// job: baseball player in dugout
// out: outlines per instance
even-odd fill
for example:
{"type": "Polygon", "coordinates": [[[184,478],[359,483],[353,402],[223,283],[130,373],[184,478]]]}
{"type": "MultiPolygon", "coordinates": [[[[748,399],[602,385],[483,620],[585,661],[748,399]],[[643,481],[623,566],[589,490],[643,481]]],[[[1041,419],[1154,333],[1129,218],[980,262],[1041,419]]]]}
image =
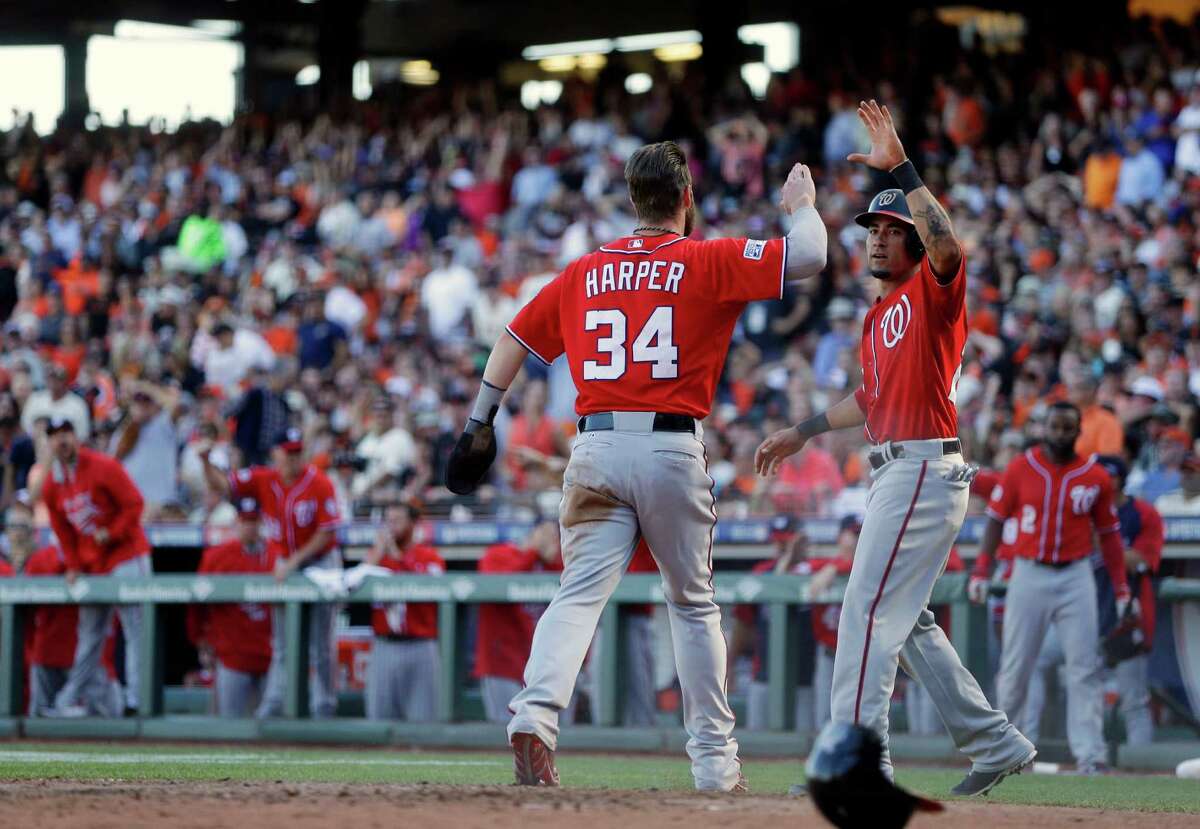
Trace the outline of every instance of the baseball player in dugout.
{"type": "Polygon", "coordinates": [[[987,509],[988,518],[978,556],[973,599],[979,599],[978,577],[987,573],[1007,519],[1018,518],[1013,567],[1006,596],[1000,668],[997,680],[997,703],[1018,723],[1024,722],[1029,684],[1047,631],[1053,624],[1065,658],[1068,698],[1068,742],[1080,771],[1087,773],[1104,772],[1107,754],[1103,736],[1103,690],[1101,657],[1097,645],[1100,635],[1097,589],[1090,562],[1094,530],[1114,589],[1118,619],[1130,608],[1131,596],[1127,581],[1125,552],[1111,478],[1094,456],[1081,457],[1074,451],[1080,432],[1081,412],[1074,404],[1062,401],[1052,404],[1046,417],[1044,442],[1011,460],[992,492],[987,509]]]}
{"type": "Polygon", "coordinates": [[[964,462],[957,433],[956,390],[967,333],[965,306],[965,257],[946,212],[927,188],[906,156],[888,110],[873,101],[860,103],[858,114],[871,139],[869,154],[853,153],[847,159],[891,174],[900,187],[879,192],[856,221],[867,229],[866,251],[869,270],[878,287],[877,299],[865,316],[861,346],[863,386],[826,411],[768,437],[756,450],[756,470],[773,475],[785,458],[799,451],[811,437],[828,431],[863,426],[873,448],[869,455],[872,483],[839,621],[831,701],[831,721],[871,727],[881,735],[884,774],[892,775],[887,739],[889,706],[899,664],[929,692],[957,747],[972,760],[972,770],[952,791],[959,795],[980,795],[1033,762],[1035,748],[986,698],[934,618],[927,604],[964,520],[974,468],[964,462]]]}
{"type": "Polygon", "coordinates": [[[493,418],[528,353],[548,365],[565,352],[578,395],[579,430],[564,476],[560,517],[564,568],[558,592],[537,625],[521,691],[512,699],[509,732],[518,784],[558,785],[554,759],[560,711],[567,705],[602,610],[644,536],[662,575],[681,687],[688,753],[697,790],[744,790],[726,687],[726,647],[712,585],[711,542],[717,515],[700,422],[709,412],[736,321],[750,301],[780,299],[785,281],[813,276],[825,268],[827,232],[815,208],[815,188],[807,166],[795,164],[781,190],[780,206],[791,222],[786,238],[691,240],[696,203],[684,153],[673,141],[642,146],[627,160],[625,175],[639,224],[633,232],[573,261],[517,314],[490,354],[476,402],[447,466],[447,486],[459,494],[473,491],[487,473],[496,453],[493,418]]]}
{"type": "MultiPolygon", "coordinates": [[[[368,719],[428,722],[435,718],[441,666],[438,648],[438,609],[435,603],[394,603],[373,605],[371,617],[374,634],[366,685],[366,711],[368,719]]],[[[418,573],[436,575],[445,573],[445,563],[434,547],[413,542],[414,531],[421,514],[421,507],[414,502],[388,504],[384,512],[384,524],[366,559],[368,564],[380,566],[397,573],[418,573]]]]}
{"type": "MultiPolygon", "coordinates": [[[[201,651],[210,654],[216,660],[215,705],[217,714],[223,717],[248,717],[260,700],[271,661],[271,619],[269,606],[257,603],[194,605],[188,611],[188,635],[201,651]]],[[[261,533],[260,508],[256,498],[240,498],[237,504],[238,517],[235,537],[203,551],[198,573],[222,574],[270,573],[271,565],[261,533]]]]}
{"type": "MultiPolygon", "coordinates": [[[[151,574],[150,547],[140,523],[144,506],[141,494],[120,463],[111,456],[80,446],[72,420],[55,415],[46,428],[52,460],[42,491],[55,535],[60,543],[66,564],[65,577],[71,586],[82,574],[121,577],[139,577],[151,574]]],[[[84,716],[90,709],[103,708],[104,701],[93,696],[106,686],[98,679],[104,670],[101,664],[102,650],[116,612],[120,619],[125,648],[125,715],[132,716],[139,707],[139,658],[142,623],[141,606],[135,605],[84,605],[79,608],[78,636],[73,665],[56,699],[55,714],[66,717],[84,716]]]]}
{"type": "MultiPolygon", "coordinates": [[[[333,486],[324,473],[305,460],[302,432],[290,427],[276,437],[271,466],[254,466],[226,472],[211,464],[211,445],[201,447],[198,453],[204,465],[206,485],[236,503],[243,498],[252,498],[259,504],[271,571],[280,582],[304,567],[340,569],[342,565],[336,537],[340,517],[333,486]]],[[[333,685],[333,630],[336,606],[330,603],[313,604],[309,618],[309,646],[314,675],[309,694],[310,715],[315,718],[333,717],[337,703],[333,685]]],[[[286,683],[285,660],[285,614],[283,605],[272,606],[272,660],[256,718],[277,716],[282,712],[286,683]]]]}
{"type": "MultiPolygon", "coordinates": [[[[32,718],[52,714],[57,694],[65,684],[76,650],[78,622],[78,608],[72,605],[41,605],[34,608],[26,631],[25,650],[29,681],[28,713],[32,718]]],[[[5,562],[0,558],[0,576],[62,576],[66,570],[66,563],[61,550],[55,542],[37,549],[34,516],[26,491],[19,491],[15,502],[6,510],[4,529],[12,570],[5,573],[5,562]]],[[[82,694],[85,699],[109,697],[106,671],[101,671],[95,678],[100,686],[95,693],[82,694]]],[[[106,710],[94,713],[112,713],[106,710]]]]}

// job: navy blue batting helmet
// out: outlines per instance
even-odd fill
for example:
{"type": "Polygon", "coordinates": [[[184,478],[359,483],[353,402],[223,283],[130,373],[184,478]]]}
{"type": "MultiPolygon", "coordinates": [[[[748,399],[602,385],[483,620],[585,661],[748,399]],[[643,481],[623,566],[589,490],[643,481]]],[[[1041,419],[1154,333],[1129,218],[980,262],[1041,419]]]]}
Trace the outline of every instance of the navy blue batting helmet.
{"type": "Polygon", "coordinates": [[[905,826],[914,811],[942,811],[941,804],[912,794],[898,787],[883,774],[881,767],[883,748],[881,737],[873,730],[856,724],[831,722],[822,730],[814,744],[805,767],[808,791],[822,814],[837,827],[872,827],[878,829],[900,829],[905,826]]]}
{"type": "Polygon", "coordinates": [[[860,226],[869,227],[872,219],[877,216],[885,217],[899,221],[909,226],[908,250],[914,259],[919,259],[924,253],[924,248],[917,233],[914,221],[902,190],[898,188],[891,188],[879,192],[871,201],[866,211],[855,216],[855,220],[860,226]]]}

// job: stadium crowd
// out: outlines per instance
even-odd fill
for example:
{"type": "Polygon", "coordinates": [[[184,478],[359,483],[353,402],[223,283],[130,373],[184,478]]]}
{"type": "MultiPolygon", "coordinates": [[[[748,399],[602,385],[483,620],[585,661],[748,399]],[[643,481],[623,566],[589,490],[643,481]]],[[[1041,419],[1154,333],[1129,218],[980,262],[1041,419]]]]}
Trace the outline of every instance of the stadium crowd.
{"type": "MultiPolygon", "coordinates": [[[[133,128],[42,137],[17,129],[6,135],[0,195],[0,316],[4,321],[0,408],[7,467],[3,498],[21,487],[36,456],[44,418],[59,412],[72,418],[82,439],[121,458],[149,498],[147,519],[206,521],[219,506],[206,502],[192,443],[215,439],[235,465],[262,461],[276,432],[300,424],[320,465],[330,470],[347,513],[364,510],[374,496],[404,493],[449,506],[441,468],[489,345],[513,313],[567,261],[634,226],[622,179],[622,162],[641,142],[679,135],[690,153],[704,236],[781,234],[773,193],[793,160],[816,166],[820,208],[831,232],[830,266],[820,280],[789,289],[785,302],[751,306],[742,321],[710,423],[714,479],[728,513],[790,511],[837,516],[861,493],[864,466],[857,434],[815,443],[767,485],[748,466],[755,442],[785,419],[794,422],[857,385],[857,329],[868,300],[859,226],[849,220],[879,183],[843,160],[865,142],[853,110],[860,90],[825,86],[800,69],[774,79],[762,103],[737,86],[706,108],[691,94],[691,76],[638,96],[569,81],[558,105],[526,113],[485,85],[440,111],[365,105],[354,119],[283,122],[245,115],[228,127],[196,123],[169,135],[133,128]]],[[[880,88],[930,185],[944,196],[967,248],[971,333],[957,393],[964,439],[971,459],[984,463],[1036,434],[1047,402],[1068,397],[1086,407],[1085,448],[1128,456],[1133,491],[1166,498],[1172,513],[1199,510],[1193,458],[1200,384],[1196,219],[1200,198],[1200,85],[1184,54],[1142,39],[1113,56],[1068,54],[1046,67],[976,63],[969,52],[934,83],[926,108],[917,111],[889,83],[880,88]]],[[[506,455],[479,511],[553,486],[573,428],[573,389],[564,368],[531,368],[500,429],[506,455]]]]}
{"type": "Polygon", "coordinates": [[[27,489],[36,505],[50,469],[47,425],[67,421],[80,441],[118,459],[144,499],[143,520],[234,526],[239,509],[205,481],[210,464],[234,470],[268,461],[279,435],[298,427],[307,456],[329,476],[342,519],[418,498],[435,515],[510,515],[518,507],[544,511],[558,486],[574,427],[573,388],[565,366],[530,363],[498,426],[504,456],[478,499],[455,498],[442,485],[444,468],[491,345],[512,315],[568,261],[635,226],[622,175],[624,159],[643,142],[676,137],[687,150],[698,197],[699,235],[767,237],[783,233],[776,189],[795,160],[812,164],[832,246],[821,278],[788,288],[784,301],[752,305],[741,320],[705,434],[722,514],[862,515],[868,470],[861,435],[837,433],[812,442],[772,480],[754,476],[752,451],[765,434],[821,410],[859,385],[859,323],[872,297],[863,259],[865,231],[851,220],[883,182],[844,160],[867,145],[854,106],[869,93],[888,105],[925,180],[947,206],[966,249],[970,335],[957,388],[961,435],[969,459],[995,469],[1039,437],[1049,403],[1069,399],[1084,411],[1078,450],[1125,458],[1129,491],[1171,515],[1200,514],[1200,463],[1196,455],[1200,366],[1200,53],[1182,38],[1140,29],[1114,51],[987,59],[976,49],[961,50],[935,72],[874,85],[840,70],[822,78],[801,68],[773,78],[761,102],[736,82],[715,98],[699,95],[696,73],[658,77],[647,94],[627,95],[616,78],[567,81],[558,103],[529,113],[489,84],[401,104],[365,103],[348,116],[291,120],[244,114],[231,125],[187,124],[173,134],[132,127],[39,135],[17,128],[0,140],[0,448],[0,505],[9,506],[27,489]]]}

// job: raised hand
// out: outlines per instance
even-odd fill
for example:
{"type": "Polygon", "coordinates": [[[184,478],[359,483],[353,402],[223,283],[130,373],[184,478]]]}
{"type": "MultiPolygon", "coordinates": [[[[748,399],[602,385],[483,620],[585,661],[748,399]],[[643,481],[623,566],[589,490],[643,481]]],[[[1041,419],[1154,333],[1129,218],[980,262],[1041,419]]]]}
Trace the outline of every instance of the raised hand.
{"type": "Polygon", "coordinates": [[[802,207],[815,207],[815,186],[809,169],[806,165],[798,163],[793,166],[787,179],[781,189],[780,202],[780,208],[789,214],[802,207]]]}
{"type": "Polygon", "coordinates": [[[868,131],[871,143],[870,154],[852,153],[847,156],[849,162],[862,162],[873,168],[884,171],[890,171],[906,159],[905,152],[898,136],[891,116],[886,106],[881,107],[875,100],[860,103],[857,113],[868,131]]]}

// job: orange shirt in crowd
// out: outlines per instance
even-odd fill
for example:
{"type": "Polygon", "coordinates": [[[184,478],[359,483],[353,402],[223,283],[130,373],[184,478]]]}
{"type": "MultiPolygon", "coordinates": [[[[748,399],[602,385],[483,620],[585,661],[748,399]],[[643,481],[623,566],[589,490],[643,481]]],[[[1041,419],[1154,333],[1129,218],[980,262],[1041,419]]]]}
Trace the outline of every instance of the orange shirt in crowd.
{"type": "Polygon", "coordinates": [[[298,346],[298,341],[295,329],[287,326],[278,325],[265,330],[262,335],[268,344],[276,354],[285,355],[291,355],[296,353],[298,346]]]}
{"type": "Polygon", "coordinates": [[[1084,164],[1083,177],[1084,202],[1087,207],[1094,209],[1107,209],[1113,207],[1121,164],[1121,158],[1117,153],[1092,153],[1084,164]]]}
{"type": "Polygon", "coordinates": [[[1080,435],[1075,446],[1076,453],[1085,457],[1091,454],[1120,455],[1124,448],[1124,431],[1118,418],[1106,408],[1098,404],[1094,404],[1085,409],[1082,414],[1080,435]]]}

